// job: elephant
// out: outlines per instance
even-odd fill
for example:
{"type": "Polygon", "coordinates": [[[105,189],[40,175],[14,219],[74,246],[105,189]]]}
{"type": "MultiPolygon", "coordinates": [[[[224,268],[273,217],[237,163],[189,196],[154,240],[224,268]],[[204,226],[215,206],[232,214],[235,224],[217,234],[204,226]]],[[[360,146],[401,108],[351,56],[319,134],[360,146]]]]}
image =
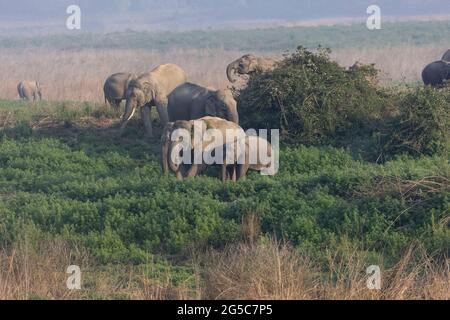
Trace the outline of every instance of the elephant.
{"type": "Polygon", "coordinates": [[[186,121],[198,119],[206,116],[217,117],[239,124],[239,115],[237,109],[237,104],[230,90],[216,90],[212,88],[207,88],[191,83],[186,83],[176,88],[169,96],[168,101],[168,112],[170,121],[186,120],[186,121]]]}
{"type": "Polygon", "coordinates": [[[270,143],[264,138],[256,136],[245,136],[245,148],[240,151],[236,147],[240,145],[236,143],[233,145],[235,148],[236,162],[231,164],[224,163],[222,167],[221,176],[222,181],[225,181],[229,179],[233,181],[245,180],[248,172],[250,170],[264,173],[268,175],[274,175],[275,173],[273,165],[273,160],[274,152],[270,143]],[[260,152],[264,152],[265,151],[267,155],[267,159],[263,159],[261,157],[260,152]],[[266,163],[266,160],[271,160],[266,163]]]}
{"type": "Polygon", "coordinates": [[[141,114],[148,137],[153,137],[153,132],[151,120],[151,108],[155,105],[157,109],[163,126],[168,123],[168,114],[167,107],[169,94],[177,87],[187,81],[186,73],[179,66],[172,64],[164,64],[157,67],[150,72],[145,73],[130,81],[126,94],[126,102],[125,111],[120,126],[120,135],[123,135],[125,129],[128,123],[134,115],[137,108],[141,108],[141,114]]]}
{"type": "Polygon", "coordinates": [[[129,85],[131,81],[134,77],[131,73],[115,73],[107,78],[104,84],[103,91],[104,89],[105,104],[109,103],[112,106],[116,109],[120,109],[120,104],[126,97],[126,93],[129,85]]]}
{"type": "Polygon", "coordinates": [[[430,85],[435,87],[442,85],[445,81],[450,79],[450,64],[443,61],[436,61],[426,66],[422,73],[422,78],[425,85],[430,85]]]}
{"type": "Polygon", "coordinates": [[[17,88],[20,98],[30,101],[33,101],[42,100],[42,89],[38,81],[22,81],[18,84],[17,88]]]}
{"type": "Polygon", "coordinates": [[[228,79],[231,83],[235,83],[238,78],[236,75],[240,76],[245,75],[249,75],[256,72],[264,72],[271,71],[275,68],[277,61],[273,59],[269,58],[264,58],[255,56],[251,54],[247,54],[229,64],[226,71],[228,79]]]}
{"type": "MultiPolygon", "coordinates": [[[[162,147],[162,167],[164,173],[169,173],[169,167],[171,171],[177,173],[177,178],[181,180],[187,178],[193,178],[205,170],[208,165],[204,161],[203,154],[208,153],[215,156],[215,150],[219,150],[234,141],[239,141],[245,138],[245,132],[238,124],[216,117],[204,117],[199,119],[190,121],[180,120],[166,126],[168,129],[163,136],[162,147]],[[181,128],[189,137],[187,148],[190,148],[191,154],[191,160],[188,164],[181,161],[182,144],[187,142],[180,137],[172,134],[181,128]],[[194,157],[197,150],[201,150],[202,159],[199,161],[194,161],[194,157]],[[201,139],[192,134],[196,131],[195,125],[199,127],[199,132],[202,136],[201,139]],[[217,140],[215,133],[220,134],[223,139],[217,140]],[[181,160],[175,163],[175,159],[181,160]],[[211,129],[216,131],[208,131],[211,129]]],[[[223,166],[224,160],[219,163],[215,163],[223,166]]],[[[223,152],[224,156],[227,153],[223,152]]]]}
{"type": "Polygon", "coordinates": [[[169,166],[169,162],[168,157],[170,156],[169,152],[171,145],[171,136],[176,128],[180,128],[180,124],[177,124],[177,127],[176,127],[174,122],[169,122],[165,127],[161,139],[161,165],[162,171],[164,175],[168,175],[170,171],[174,172],[179,180],[183,179],[189,169],[189,165],[181,164],[177,166],[169,166]]]}
{"type": "Polygon", "coordinates": [[[449,62],[450,62],[450,48],[449,51],[448,49],[444,55],[443,54],[442,61],[449,62]]]}

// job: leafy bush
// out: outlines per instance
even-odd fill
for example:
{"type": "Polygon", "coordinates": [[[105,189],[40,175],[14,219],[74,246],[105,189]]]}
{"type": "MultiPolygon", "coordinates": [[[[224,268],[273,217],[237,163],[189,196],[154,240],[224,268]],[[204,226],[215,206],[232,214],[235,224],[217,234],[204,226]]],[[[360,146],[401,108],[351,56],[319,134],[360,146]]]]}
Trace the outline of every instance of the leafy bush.
{"type": "Polygon", "coordinates": [[[243,126],[257,128],[279,128],[284,139],[295,144],[315,145],[337,141],[339,136],[353,136],[356,132],[370,128],[374,122],[378,121],[390,106],[389,95],[382,92],[374,83],[377,73],[373,66],[360,66],[347,70],[329,59],[329,50],[319,48],[318,52],[314,53],[300,46],[296,52],[286,57],[273,72],[255,74],[251,77],[248,86],[240,92],[238,100],[243,126]]]}
{"type": "Polygon", "coordinates": [[[387,140],[385,146],[385,153],[392,155],[406,153],[417,156],[417,155],[426,154],[430,155],[438,153],[447,154],[450,150],[450,91],[446,89],[439,90],[431,87],[420,87],[404,95],[399,107],[399,115],[395,117],[387,127],[387,140]]]}

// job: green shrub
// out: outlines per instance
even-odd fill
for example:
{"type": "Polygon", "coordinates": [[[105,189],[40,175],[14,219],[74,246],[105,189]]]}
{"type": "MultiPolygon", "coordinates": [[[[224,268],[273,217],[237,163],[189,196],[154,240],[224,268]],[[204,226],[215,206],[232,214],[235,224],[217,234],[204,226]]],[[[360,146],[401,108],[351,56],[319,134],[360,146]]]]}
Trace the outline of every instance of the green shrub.
{"type": "Polygon", "coordinates": [[[399,115],[392,120],[387,127],[385,149],[386,154],[391,155],[405,153],[417,156],[423,154],[431,155],[438,153],[446,155],[450,150],[450,91],[447,89],[437,89],[430,87],[420,87],[404,95],[400,103],[399,110],[399,115]]]}
{"type": "Polygon", "coordinates": [[[277,128],[281,129],[282,138],[286,141],[296,144],[316,145],[337,142],[341,136],[352,137],[358,132],[372,128],[374,123],[380,120],[391,103],[390,96],[379,89],[374,82],[378,73],[373,66],[361,66],[348,70],[331,61],[329,55],[330,51],[319,48],[316,54],[300,46],[296,52],[286,57],[273,72],[259,73],[251,77],[248,86],[240,92],[238,100],[243,126],[257,128],[277,128]]]}
{"type": "MultiPolygon", "coordinates": [[[[145,263],[154,255],[167,255],[180,254],[190,247],[223,246],[239,239],[240,226],[244,217],[249,214],[259,215],[263,235],[274,235],[291,243],[301,250],[309,250],[315,257],[324,258],[324,251],[337,248],[342,238],[346,238],[356,246],[375,254],[383,254],[385,259],[393,261],[406,246],[413,241],[421,242],[431,251],[444,251],[450,240],[450,234],[443,223],[448,217],[450,190],[444,186],[432,192],[420,186],[413,195],[398,189],[401,181],[420,181],[426,177],[439,176],[449,179],[450,173],[449,161],[442,157],[425,157],[418,160],[402,157],[382,165],[355,160],[345,150],[328,147],[291,147],[281,150],[281,172],[275,177],[264,177],[253,172],[245,182],[223,184],[216,176],[204,176],[181,182],[172,177],[162,177],[153,145],[144,145],[138,141],[123,143],[113,138],[99,137],[90,133],[79,134],[77,141],[42,137],[34,133],[16,140],[0,138],[0,244],[5,245],[18,240],[25,229],[39,230],[40,234],[60,237],[71,242],[84,245],[101,263],[125,262],[145,263]],[[391,186],[391,177],[401,179],[391,186]]],[[[406,182],[404,190],[411,190],[406,182]]]]}

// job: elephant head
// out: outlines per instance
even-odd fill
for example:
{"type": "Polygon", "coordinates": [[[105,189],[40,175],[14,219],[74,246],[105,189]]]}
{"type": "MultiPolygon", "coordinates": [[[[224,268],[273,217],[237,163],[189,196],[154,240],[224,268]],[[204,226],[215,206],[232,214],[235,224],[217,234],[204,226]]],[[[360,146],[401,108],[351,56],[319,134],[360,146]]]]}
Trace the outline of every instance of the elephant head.
{"type": "Polygon", "coordinates": [[[237,104],[230,90],[219,90],[217,91],[211,91],[206,101],[205,106],[205,115],[208,116],[221,118],[239,124],[239,117],[237,109],[237,104]]]}
{"type": "MultiPolygon", "coordinates": [[[[189,159],[192,160],[194,146],[196,142],[194,138],[194,121],[177,121],[174,123],[170,123],[167,125],[162,137],[163,141],[162,148],[162,165],[164,173],[168,173],[169,169],[177,175],[177,178],[181,180],[186,177],[193,177],[197,175],[199,171],[199,167],[184,162],[185,151],[189,150],[191,158],[189,159]]],[[[206,127],[202,122],[202,135],[207,129],[206,127]]]]}
{"type": "Polygon", "coordinates": [[[276,61],[272,59],[268,58],[262,58],[251,54],[247,54],[240,58],[229,64],[227,68],[227,76],[230,82],[235,83],[237,80],[237,76],[248,75],[258,71],[266,72],[274,69],[276,61]]]}
{"type": "Polygon", "coordinates": [[[256,71],[258,67],[258,58],[255,56],[251,54],[247,54],[231,63],[229,65],[227,69],[227,76],[230,82],[235,83],[237,80],[236,75],[244,75],[249,74],[256,71]]]}
{"type": "Polygon", "coordinates": [[[120,132],[122,134],[128,121],[133,117],[135,113],[137,108],[142,107],[146,104],[147,98],[146,100],[145,86],[137,80],[131,80],[126,93],[126,101],[125,112],[123,116],[122,115],[122,120],[120,132]]]}

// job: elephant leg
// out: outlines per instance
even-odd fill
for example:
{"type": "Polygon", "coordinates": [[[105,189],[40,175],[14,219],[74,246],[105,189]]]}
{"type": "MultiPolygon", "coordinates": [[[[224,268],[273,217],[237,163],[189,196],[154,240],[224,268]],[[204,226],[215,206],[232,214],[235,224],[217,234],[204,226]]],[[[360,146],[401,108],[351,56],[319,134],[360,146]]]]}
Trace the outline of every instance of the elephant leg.
{"type": "Polygon", "coordinates": [[[157,110],[159,115],[162,126],[164,126],[169,122],[168,109],[168,102],[167,98],[163,99],[162,99],[156,103],[157,110]]]}
{"type": "Polygon", "coordinates": [[[182,172],[179,170],[176,172],[176,178],[181,181],[184,180],[184,176],[182,172]]]}
{"type": "Polygon", "coordinates": [[[141,109],[141,117],[144,123],[145,128],[147,136],[151,138],[153,137],[153,132],[151,120],[151,106],[147,105],[146,105],[142,108],[141,109]]]}
{"type": "Polygon", "coordinates": [[[247,163],[248,164],[237,165],[236,172],[236,178],[237,180],[241,180],[245,181],[246,180],[246,176],[249,169],[249,164],[247,163]]]}
{"type": "Polygon", "coordinates": [[[186,174],[186,178],[192,178],[197,176],[200,170],[199,169],[199,165],[193,164],[189,169],[186,174]]]}
{"type": "Polygon", "coordinates": [[[221,167],[221,171],[220,178],[222,182],[226,182],[228,178],[227,167],[226,163],[225,165],[224,163],[221,167]]]}
{"type": "Polygon", "coordinates": [[[236,165],[232,164],[234,165],[228,165],[226,170],[226,174],[227,178],[228,179],[234,182],[238,181],[237,180],[236,167],[236,165]]]}
{"type": "Polygon", "coordinates": [[[116,99],[112,105],[113,105],[113,106],[116,110],[120,109],[120,105],[122,100],[118,99],[116,99]]]}

